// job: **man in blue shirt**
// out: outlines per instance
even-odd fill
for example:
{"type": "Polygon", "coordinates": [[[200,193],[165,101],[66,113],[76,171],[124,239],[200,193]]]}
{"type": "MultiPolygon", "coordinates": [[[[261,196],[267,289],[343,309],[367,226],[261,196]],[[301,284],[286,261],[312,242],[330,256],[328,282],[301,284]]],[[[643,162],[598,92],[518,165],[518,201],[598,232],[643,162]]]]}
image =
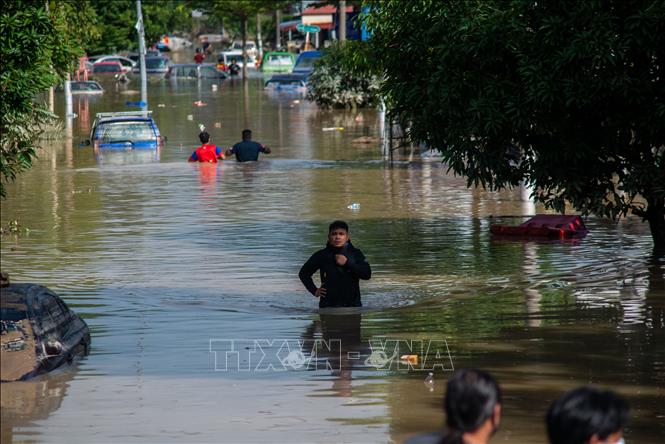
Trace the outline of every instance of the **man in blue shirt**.
{"type": "Polygon", "coordinates": [[[235,154],[237,162],[257,161],[260,153],[271,154],[271,148],[251,140],[252,131],[246,128],[242,133],[242,141],[236,144],[225,152],[227,156],[235,154]]]}

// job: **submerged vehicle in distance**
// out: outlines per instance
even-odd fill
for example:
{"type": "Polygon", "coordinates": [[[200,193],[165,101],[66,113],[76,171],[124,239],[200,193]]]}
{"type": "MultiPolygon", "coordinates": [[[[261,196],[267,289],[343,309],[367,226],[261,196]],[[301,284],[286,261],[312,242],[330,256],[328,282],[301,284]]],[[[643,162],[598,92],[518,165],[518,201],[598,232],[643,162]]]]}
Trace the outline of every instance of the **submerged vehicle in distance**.
{"type": "Polygon", "coordinates": [[[104,93],[104,89],[98,82],[94,81],[71,81],[71,90],[72,94],[92,94],[92,95],[104,93]]]}
{"type": "Polygon", "coordinates": [[[91,340],[89,328],[85,322],[71,310],[67,306],[57,295],[44,286],[31,284],[7,284],[0,288],[1,333],[0,338],[0,379],[4,382],[28,379],[39,374],[51,371],[66,363],[71,363],[75,357],[89,354],[91,340]]]}
{"type": "Polygon", "coordinates": [[[292,71],[293,74],[298,74],[304,76],[306,80],[313,71],[315,62],[322,57],[322,51],[305,51],[299,54],[294,67],[292,71]]]}
{"type": "Polygon", "coordinates": [[[529,237],[536,237],[554,239],[567,239],[584,237],[588,231],[579,215],[553,215],[541,214],[535,216],[518,226],[506,225],[491,225],[490,230],[493,235],[498,236],[529,237]]]}
{"type": "Polygon", "coordinates": [[[293,92],[302,93],[306,92],[306,83],[304,77],[300,75],[288,74],[275,74],[267,81],[264,86],[266,89],[284,92],[293,92]]]}
{"type": "MultiPolygon", "coordinates": [[[[146,57],[145,60],[146,70],[146,74],[152,77],[163,77],[168,71],[170,64],[170,59],[161,55],[156,57],[146,57]]],[[[140,63],[137,63],[132,70],[132,73],[136,75],[140,73],[140,63]]]]}
{"type": "Polygon", "coordinates": [[[150,111],[130,111],[128,112],[118,112],[98,113],[91,129],[90,139],[83,142],[82,145],[93,145],[94,150],[107,149],[123,150],[142,149],[160,149],[165,143],[165,138],[160,133],[150,111]]]}
{"type": "Polygon", "coordinates": [[[264,56],[261,63],[261,71],[265,73],[289,73],[292,71],[295,64],[295,55],[288,52],[267,52],[264,56]]]}
{"type": "Polygon", "coordinates": [[[92,65],[92,70],[90,76],[95,79],[101,81],[106,81],[110,80],[122,82],[127,82],[129,80],[123,67],[119,62],[97,62],[92,65]]]}
{"type": "Polygon", "coordinates": [[[227,74],[216,68],[214,64],[207,63],[201,64],[175,64],[170,66],[165,78],[174,80],[183,79],[223,79],[227,78],[227,74]]]}

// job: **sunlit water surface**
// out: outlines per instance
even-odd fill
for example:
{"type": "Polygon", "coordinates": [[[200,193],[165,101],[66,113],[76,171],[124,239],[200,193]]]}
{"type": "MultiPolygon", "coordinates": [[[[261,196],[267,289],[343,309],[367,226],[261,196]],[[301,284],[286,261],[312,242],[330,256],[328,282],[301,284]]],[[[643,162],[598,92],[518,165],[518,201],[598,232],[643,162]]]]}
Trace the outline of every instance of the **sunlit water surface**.
{"type": "Polygon", "coordinates": [[[632,421],[626,433],[628,443],[659,443],[665,435],[665,288],[662,263],[652,258],[648,227],[633,217],[616,223],[588,218],[589,236],[577,242],[496,241],[489,234],[490,223],[520,223],[524,216],[543,209],[521,201],[519,190],[494,193],[469,189],[434,158],[403,158],[392,167],[383,161],[378,144],[353,144],[360,136],[378,136],[380,123],[374,110],[320,112],[301,96],[263,92],[259,78],[244,86],[241,81],[220,83],[214,92],[210,82],[153,82],[149,89],[151,108],[168,144],[160,153],[95,153],[77,144],[88,135],[95,112],[127,109],[124,102],[137,100],[135,83],[97,98],[75,98],[73,128],[46,145],[34,167],[11,185],[2,206],[2,225],[17,219],[30,233],[2,237],[2,269],[16,282],[37,282],[56,290],[92,327],[92,354],[75,365],[36,380],[2,385],[2,442],[400,442],[414,434],[435,430],[443,424],[441,401],[450,366],[484,368],[496,376],[504,389],[504,421],[496,442],[545,443],[543,417],[550,402],[566,390],[585,383],[615,389],[631,401],[632,421]],[[324,243],[328,223],[336,218],[350,221],[352,241],[365,252],[374,270],[371,281],[362,283],[364,309],[351,313],[318,313],[317,301],[303,289],[296,275],[302,263],[324,243]],[[275,151],[255,164],[188,165],[186,158],[197,145],[198,124],[205,125],[215,143],[226,146],[236,142],[245,126],[275,151]],[[422,383],[429,370],[390,363],[381,369],[366,361],[378,344],[404,344],[414,340],[448,346],[431,388],[422,383]],[[304,356],[311,357],[311,343],[340,339],[340,349],[325,350],[305,365],[281,366],[284,353],[303,343],[304,356]],[[239,354],[225,355],[230,343],[232,339],[239,354]]]}

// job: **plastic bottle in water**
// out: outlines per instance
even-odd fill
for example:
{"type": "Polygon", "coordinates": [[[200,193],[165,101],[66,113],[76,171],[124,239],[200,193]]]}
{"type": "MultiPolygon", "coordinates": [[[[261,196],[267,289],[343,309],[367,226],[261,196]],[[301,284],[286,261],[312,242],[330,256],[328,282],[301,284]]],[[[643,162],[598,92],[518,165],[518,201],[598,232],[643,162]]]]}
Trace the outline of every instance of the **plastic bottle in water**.
{"type": "Polygon", "coordinates": [[[435,383],[434,378],[434,374],[433,372],[429,372],[428,376],[425,378],[424,383],[431,393],[432,392],[434,391],[434,385],[435,383]]]}
{"type": "Polygon", "coordinates": [[[354,210],[359,210],[360,208],[360,204],[358,203],[353,203],[349,205],[348,204],[347,209],[354,210]]]}

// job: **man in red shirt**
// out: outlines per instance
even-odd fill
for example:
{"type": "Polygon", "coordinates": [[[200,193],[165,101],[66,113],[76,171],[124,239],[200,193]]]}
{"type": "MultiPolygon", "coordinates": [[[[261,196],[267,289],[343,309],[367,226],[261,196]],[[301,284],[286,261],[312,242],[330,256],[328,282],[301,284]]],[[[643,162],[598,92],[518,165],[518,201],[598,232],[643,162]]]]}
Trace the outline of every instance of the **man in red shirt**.
{"type": "Polygon", "coordinates": [[[206,56],[203,52],[202,53],[200,48],[197,48],[196,51],[194,58],[195,63],[200,64],[202,64],[206,58],[206,56]]]}
{"type": "Polygon", "coordinates": [[[224,155],[222,150],[220,147],[213,144],[209,144],[210,136],[205,130],[198,135],[200,140],[203,145],[195,150],[188,159],[189,162],[197,162],[216,163],[218,158],[224,160],[224,155]]]}

